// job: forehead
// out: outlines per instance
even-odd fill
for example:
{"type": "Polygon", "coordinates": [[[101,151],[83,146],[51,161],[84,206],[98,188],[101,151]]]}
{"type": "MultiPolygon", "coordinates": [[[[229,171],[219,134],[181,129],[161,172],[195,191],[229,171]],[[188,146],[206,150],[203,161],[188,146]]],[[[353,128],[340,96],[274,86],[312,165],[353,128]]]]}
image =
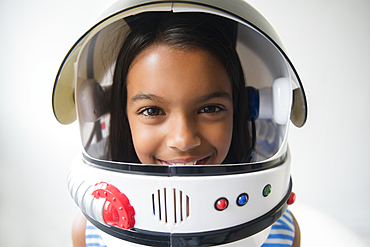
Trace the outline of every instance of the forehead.
{"type": "Polygon", "coordinates": [[[136,57],[130,67],[127,77],[127,82],[128,96],[138,93],[151,93],[155,92],[159,94],[163,94],[176,93],[177,95],[186,94],[190,97],[202,93],[208,93],[218,91],[231,93],[231,83],[228,74],[220,61],[213,55],[205,50],[197,49],[179,49],[165,45],[155,45],[145,49],[136,57]]]}

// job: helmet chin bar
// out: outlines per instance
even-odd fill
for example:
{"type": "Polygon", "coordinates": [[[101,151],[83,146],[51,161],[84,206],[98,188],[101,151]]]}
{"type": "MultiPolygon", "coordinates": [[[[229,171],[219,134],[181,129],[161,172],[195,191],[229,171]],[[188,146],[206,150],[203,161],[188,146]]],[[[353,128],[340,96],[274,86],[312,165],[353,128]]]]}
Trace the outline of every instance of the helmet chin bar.
{"type": "MultiPolygon", "coordinates": [[[[290,156],[288,152],[280,158],[274,161],[249,164],[226,165],[190,166],[166,166],[116,163],[96,160],[84,154],[82,160],[78,158],[73,163],[68,176],[68,185],[70,194],[87,218],[91,222],[99,229],[121,241],[126,241],[136,244],[147,246],[208,246],[228,244],[235,246],[245,246],[245,241],[251,240],[256,241],[255,236],[260,235],[262,231],[268,233],[271,225],[280,218],[287,208],[292,186],[290,175],[290,156]],[[123,214],[125,218],[132,219],[130,224],[126,224],[127,228],[110,223],[104,215],[107,207],[113,201],[117,212],[123,209],[131,214],[123,214]],[[122,204],[115,199],[123,196],[122,204]],[[104,193],[104,188],[110,187],[115,189],[108,189],[104,193]],[[227,204],[217,205],[219,201],[227,204]],[[238,201],[243,196],[244,200],[238,201]]],[[[261,236],[255,246],[260,246],[269,234],[261,236]]]]}
{"type": "Polygon", "coordinates": [[[262,231],[270,226],[282,216],[288,207],[287,201],[289,200],[292,189],[292,181],[290,180],[288,192],[280,203],[270,211],[264,215],[247,223],[229,228],[214,231],[190,233],[167,233],[147,231],[145,230],[133,228],[129,230],[125,230],[115,227],[106,226],[88,216],[87,214],[84,214],[87,219],[95,226],[99,229],[117,238],[127,241],[147,246],[156,246],[160,247],[171,246],[175,247],[184,246],[210,246],[226,244],[250,237],[262,231]]]}

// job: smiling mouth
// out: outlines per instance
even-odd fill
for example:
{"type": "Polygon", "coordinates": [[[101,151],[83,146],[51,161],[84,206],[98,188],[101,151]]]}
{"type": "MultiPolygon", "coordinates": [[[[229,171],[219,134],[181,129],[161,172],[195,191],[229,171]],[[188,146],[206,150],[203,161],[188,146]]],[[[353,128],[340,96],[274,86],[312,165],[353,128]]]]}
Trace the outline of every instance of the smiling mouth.
{"type": "Polygon", "coordinates": [[[162,160],[158,160],[160,161],[162,165],[181,166],[185,166],[198,165],[204,165],[210,157],[211,156],[208,156],[202,159],[191,162],[183,163],[178,162],[174,163],[176,162],[173,163],[162,160]]]}

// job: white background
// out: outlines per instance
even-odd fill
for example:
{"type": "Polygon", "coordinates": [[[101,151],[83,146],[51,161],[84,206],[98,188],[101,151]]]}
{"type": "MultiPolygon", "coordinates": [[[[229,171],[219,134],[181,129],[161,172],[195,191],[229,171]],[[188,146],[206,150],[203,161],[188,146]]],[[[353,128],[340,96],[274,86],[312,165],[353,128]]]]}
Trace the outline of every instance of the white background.
{"type": "MultiPolygon", "coordinates": [[[[369,194],[370,174],[369,150],[370,146],[370,83],[368,74],[370,70],[370,2],[366,0],[309,0],[250,0],[252,4],[265,15],[279,33],[303,81],[309,103],[309,117],[306,126],[301,129],[292,127],[290,133],[290,146],[293,159],[293,172],[294,190],[297,194],[296,215],[302,227],[303,247],[306,240],[317,238],[308,231],[304,232],[305,219],[314,211],[334,219],[346,229],[370,240],[370,198],[369,194]]],[[[71,246],[70,231],[72,222],[78,211],[67,191],[66,178],[69,163],[79,151],[78,127],[76,123],[65,126],[59,124],[54,118],[51,105],[51,96],[54,80],[59,66],[70,47],[94,22],[101,12],[114,2],[113,0],[66,0],[57,2],[45,0],[9,0],[0,2],[0,114],[1,118],[0,139],[0,246],[71,246]]],[[[319,220],[315,223],[319,227],[325,223],[319,220]]]]}

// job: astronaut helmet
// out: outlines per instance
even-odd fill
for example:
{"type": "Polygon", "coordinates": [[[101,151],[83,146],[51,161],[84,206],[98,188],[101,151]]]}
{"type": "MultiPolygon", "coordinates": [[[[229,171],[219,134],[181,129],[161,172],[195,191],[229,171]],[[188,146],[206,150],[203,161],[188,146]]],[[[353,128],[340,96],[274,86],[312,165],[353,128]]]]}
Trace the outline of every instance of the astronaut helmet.
{"type": "MultiPolygon", "coordinates": [[[[131,0],[119,0],[104,12],[98,20],[72,47],[61,64],[55,82],[53,93],[53,108],[56,119],[63,124],[68,124],[78,119],[82,146],[82,156],[73,161],[68,177],[68,186],[71,196],[89,221],[103,233],[104,241],[119,244],[123,241],[131,246],[260,246],[266,239],[272,224],[285,212],[292,188],[290,173],[290,155],[287,140],[289,122],[301,128],[307,120],[307,103],[302,83],[276,32],[264,17],[245,1],[199,0],[169,1],[131,0]],[[158,42],[159,31],[168,31],[174,25],[188,28],[173,35],[186,34],[196,47],[201,47],[213,53],[221,60],[231,79],[241,85],[236,103],[238,110],[233,132],[233,139],[228,156],[222,164],[203,164],[197,161],[192,164],[144,164],[137,158],[130,134],[125,133],[117,134],[126,124],[117,115],[126,105],[117,102],[117,95],[124,97],[124,87],[121,82],[127,75],[130,63],[141,50],[131,43],[138,37],[151,32],[151,42],[158,42]],[[209,46],[203,42],[202,38],[217,45],[209,46]],[[126,70],[121,66],[126,60],[126,70]]],[[[143,40],[142,47],[146,47],[143,40]]]]}

